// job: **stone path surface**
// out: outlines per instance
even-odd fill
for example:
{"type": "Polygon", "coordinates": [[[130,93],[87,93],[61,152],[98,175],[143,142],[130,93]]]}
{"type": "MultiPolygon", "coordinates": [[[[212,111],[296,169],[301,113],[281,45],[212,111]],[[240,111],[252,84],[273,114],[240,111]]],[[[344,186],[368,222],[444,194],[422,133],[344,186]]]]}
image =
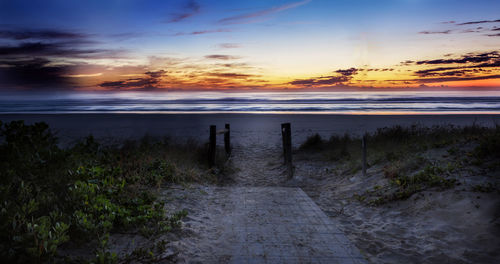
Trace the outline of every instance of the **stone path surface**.
{"type": "Polygon", "coordinates": [[[224,204],[224,211],[220,218],[210,224],[221,225],[220,232],[217,237],[218,245],[214,249],[212,257],[205,258],[205,262],[216,263],[365,263],[361,254],[335,225],[300,188],[274,187],[224,187],[225,191],[228,191],[228,202],[224,204]]]}

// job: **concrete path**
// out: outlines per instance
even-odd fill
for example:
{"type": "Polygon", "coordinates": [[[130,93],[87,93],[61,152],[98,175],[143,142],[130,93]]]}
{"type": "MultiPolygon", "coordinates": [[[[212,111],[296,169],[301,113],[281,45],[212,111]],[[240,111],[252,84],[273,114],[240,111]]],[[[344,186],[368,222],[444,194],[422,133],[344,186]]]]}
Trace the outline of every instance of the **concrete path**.
{"type": "Polygon", "coordinates": [[[346,237],[305,193],[299,188],[273,187],[229,187],[224,189],[228,192],[228,199],[225,203],[223,217],[218,219],[222,222],[212,224],[221,225],[220,242],[224,241],[215,251],[213,257],[207,262],[220,263],[366,263],[358,249],[354,247],[346,237]]]}

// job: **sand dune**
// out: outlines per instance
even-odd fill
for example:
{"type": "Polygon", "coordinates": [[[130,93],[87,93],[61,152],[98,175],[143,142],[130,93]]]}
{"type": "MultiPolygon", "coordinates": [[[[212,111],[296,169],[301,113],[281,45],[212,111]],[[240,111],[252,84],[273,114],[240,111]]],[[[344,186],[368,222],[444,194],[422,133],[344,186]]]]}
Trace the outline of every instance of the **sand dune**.
{"type": "MultiPolygon", "coordinates": [[[[500,116],[493,115],[385,116],[315,115],[241,115],[237,114],[175,115],[99,115],[1,115],[0,120],[5,121],[24,119],[28,123],[46,121],[58,132],[63,144],[68,144],[81,137],[93,133],[98,139],[116,142],[124,139],[139,138],[145,134],[156,136],[167,136],[181,140],[191,138],[202,141],[208,139],[208,125],[215,124],[222,128],[224,123],[231,123],[234,149],[231,162],[235,169],[228,186],[288,186],[301,187],[338,226],[361,251],[371,263],[500,263],[500,196],[499,192],[483,193],[474,192],[469,189],[475,183],[488,181],[500,185],[500,175],[477,176],[474,172],[459,175],[462,184],[443,191],[429,190],[415,194],[408,199],[376,207],[368,206],[352,199],[353,193],[361,193],[384,183],[383,164],[369,168],[367,177],[363,177],[360,172],[353,175],[346,175],[336,172],[336,164],[309,158],[294,157],[295,175],[291,181],[286,178],[285,168],[282,164],[280,122],[292,122],[292,141],[295,148],[311,134],[318,133],[325,137],[335,134],[349,133],[355,135],[374,131],[380,127],[419,124],[427,126],[452,124],[458,126],[476,124],[492,126],[500,122],[500,116]]],[[[186,230],[180,236],[170,237],[175,249],[182,252],[179,256],[182,261],[201,260],[214,246],[207,237],[216,234],[220,230],[207,230],[203,222],[211,218],[211,210],[219,210],[217,201],[203,201],[207,188],[200,186],[190,189],[170,190],[167,195],[181,198],[170,204],[174,208],[185,208],[192,213],[185,221],[186,230]]],[[[213,197],[224,197],[223,192],[213,197]]]]}

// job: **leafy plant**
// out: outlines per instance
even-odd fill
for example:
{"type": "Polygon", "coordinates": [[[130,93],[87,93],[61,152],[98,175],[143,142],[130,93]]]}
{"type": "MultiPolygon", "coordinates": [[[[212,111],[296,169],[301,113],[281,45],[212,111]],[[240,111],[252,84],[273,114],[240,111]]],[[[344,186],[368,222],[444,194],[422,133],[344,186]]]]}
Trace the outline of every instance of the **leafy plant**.
{"type": "MultiPolygon", "coordinates": [[[[158,187],[166,183],[187,181],[195,179],[186,177],[194,173],[185,173],[186,169],[175,165],[177,161],[170,153],[183,153],[182,147],[144,139],[139,145],[135,144],[123,147],[111,146],[106,147],[98,144],[91,135],[71,148],[63,149],[57,145],[57,139],[50,131],[47,124],[39,123],[27,125],[20,120],[5,124],[0,123],[0,258],[10,262],[38,262],[53,261],[57,255],[59,247],[69,241],[85,243],[97,239],[96,257],[94,263],[114,263],[118,261],[117,255],[107,249],[110,233],[125,229],[139,230],[143,235],[151,236],[167,232],[179,227],[181,219],[187,215],[185,211],[174,212],[168,216],[163,202],[158,199],[153,187],[158,187]]],[[[196,164],[196,156],[181,158],[196,164]]]]}

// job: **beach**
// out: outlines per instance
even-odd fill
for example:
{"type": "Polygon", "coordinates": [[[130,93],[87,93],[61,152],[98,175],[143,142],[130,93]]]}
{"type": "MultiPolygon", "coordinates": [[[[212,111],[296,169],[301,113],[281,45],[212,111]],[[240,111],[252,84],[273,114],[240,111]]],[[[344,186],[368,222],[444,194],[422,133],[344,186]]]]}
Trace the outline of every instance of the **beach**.
{"type": "MultiPolygon", "coordinates": [[[[168,137],[172,142],[183,142],[193,140],[203,143],[208,141],[209,125],[217,125],[219,130],[227,123],[231,125],[232,154],[227,161],[232,170],[226,176],[222,189],[212,184],[202,183],[166,187],[162,193],[168,201],[167,207],[172,210],[185,209],[189,214],[183,221],[183,232],[168,236],[168,253],[176,256],[177,263],[202,262],[229,245],[220,234],[226,232],[223,226],[215,224],[225,217],[219,213],[226,211],[225,203],[236,204],[228,200],[231,188],[277,187],[300,188],[306,193],[359,250],[368,263],[492,263],[499,260],[500,212],[499,171],[479,169],[462,161],[461,153],[469,153],[475,146],[462,141],[455,142],[422,150],[419,155],[425,158],[427,164],[442,166],[446,164],[460,164],[457,169],[446,172],[446,179],[454,179],[455,183],[452,187],[422,189],[406,198],[376,205],[363,201],[378,197],[374,191],[392,187],[393,183],[387,177],[387,167],[393,165],[391,161],[376,161],[369,151],[369,168],[365,177],[360,170],[353,170],[340,161],[325,160],[321,151],[303,152],[300,147],[310,136],[317,134],[326,139],[333,135],[341,137],[345,134],[357,139],[365,133],[376,133],[377,129],[397,126],[406,127],[417,126],[427,128],[435,126],[448,127],[482,126],[491,128],[500,123],[500,115],[333,115],[311,114],[30,114],[0,115],[0,121],[24,120],[29,124],[36,122],[47,122],[59,138],[61,145],[70,145],[90,134],[103,144],[119,144],[125,140],[138,140],[146,135],[158,138],[168,137]],[[291,122],[294,153],[294,177],[289,179],[283,164],[280,123],[291,122]],[[493,190],[476,190],[477,186],[489,186],[493,186],[493,190]],[[451,148],[457,148],[459,154],[451,155],[451,148]]],[[[112,247],[118,251],[127,247],[126,238],[114,238],[112,247]]],[[[426,165],[416,164],[412,172],[423,170],[426,165]]],[[[223,146],[223,140],[219,136],[218,145],[223,146]]]]}
{"type": "Polygon", "coordinates": [[[96,138],[111,142],[127,139],[138,139],[146,135],[157,137],[169,137],[182,141],[189,139],[208,141],[209,125],[216,125],[219,130],[227,123],[231,125],[232,144],[244,146],[254,144],[274,147],[281,144],[281,138],[280,123],[291,122],[292,130],[292,145],[297,146],[309,136],[316,133],[327,138],[333,134],[341,135],[345,133],[353,135],[360,135],[366,132],[373,132],[380,128],[398,125],[407,126],[418,124],[426,126],[443,125],[465,126],[474,124],[488,126],[493,126],[500,123],[500,115],[484,115],[478,114],[456,115],[362,115],[300,114],[234,114],[230,113],[216,114],[124,114],[88,114],[82,113],[80,114],[0,114],[0,120],[4,122],[15,120],[24,120],[28,123],[41,122],[46,122],[60,139],[61,143],[68,144],[91,134],[96,138]]]}

